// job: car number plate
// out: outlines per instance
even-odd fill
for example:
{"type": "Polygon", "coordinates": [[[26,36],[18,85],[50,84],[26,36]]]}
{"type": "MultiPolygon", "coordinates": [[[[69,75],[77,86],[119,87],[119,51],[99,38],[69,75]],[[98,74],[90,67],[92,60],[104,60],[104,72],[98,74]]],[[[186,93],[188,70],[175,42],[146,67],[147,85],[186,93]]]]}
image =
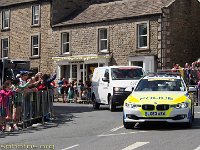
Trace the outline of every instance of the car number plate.
{"type": "Polygon", "coordinates": [[[145,112],[145,116],[165,116],[167,114],[164,112],[145,112]]]}

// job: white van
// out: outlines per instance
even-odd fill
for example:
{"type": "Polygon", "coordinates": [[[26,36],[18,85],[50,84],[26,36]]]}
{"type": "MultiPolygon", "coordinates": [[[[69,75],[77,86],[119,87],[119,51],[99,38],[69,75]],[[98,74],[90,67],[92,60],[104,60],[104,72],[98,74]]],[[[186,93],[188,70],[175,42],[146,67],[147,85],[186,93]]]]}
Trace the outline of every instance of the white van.
{"type": "Polygon", "coordinates": [[[107,67],[101,67],[95,68],[92,79],[92,94],[93,108],[95,109],[99,109],[101,103],[102,104],[109,104],[109,109],[113,112],[116,108],[116,106],[123,106],[124,100],[130,95],[132,90],[135,86],[144,73],[142,67],[136,66],[109,66],[107,67]]]}

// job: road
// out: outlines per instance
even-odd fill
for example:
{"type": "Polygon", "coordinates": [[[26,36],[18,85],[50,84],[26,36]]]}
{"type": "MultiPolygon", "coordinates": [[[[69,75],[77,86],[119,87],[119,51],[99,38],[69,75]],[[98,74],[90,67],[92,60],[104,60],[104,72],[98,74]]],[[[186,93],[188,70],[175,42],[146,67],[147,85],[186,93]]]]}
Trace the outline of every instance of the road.
{"type": "Polygon", "coordinates": [[[195,107],[195,119],[193,127],[190,129],[186,129],[180,125],[170,125],[162,123],[157,124],[153,123],[143,124],[144,125],[138,124],[135,129],[131,129],[127,130],[122,127],[122,109],[115,112],[109,112],[107,106],[101,107],[99,111],[94,111],[91,105],[87,104],[54,103],[54,111],[55,119],[45,124],[44,126],[40,125],[36,125],[20,131],[11,133],[6,133],[4,137],[0,138],[0,149],[25,149],[28,147],[32,149],[37,149],[74,150],[135,150],[133,149],[142,150],[200,150],[200,107],[195,107]]]}

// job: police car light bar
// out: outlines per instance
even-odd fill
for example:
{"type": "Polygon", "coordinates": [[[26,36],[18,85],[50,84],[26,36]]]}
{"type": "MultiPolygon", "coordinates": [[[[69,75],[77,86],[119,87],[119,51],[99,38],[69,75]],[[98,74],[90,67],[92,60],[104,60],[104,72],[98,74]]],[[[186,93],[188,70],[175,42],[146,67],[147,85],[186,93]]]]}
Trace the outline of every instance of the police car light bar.
{"type": "Polygon", "coordinates": [[[165,76],[163,75],[170,76],[181,76],[181,73],[177,72],[167,72],[161,71],[159,72],[149,72],[145,75],[152,76],[157,76],[162,75],[165,76]]]}

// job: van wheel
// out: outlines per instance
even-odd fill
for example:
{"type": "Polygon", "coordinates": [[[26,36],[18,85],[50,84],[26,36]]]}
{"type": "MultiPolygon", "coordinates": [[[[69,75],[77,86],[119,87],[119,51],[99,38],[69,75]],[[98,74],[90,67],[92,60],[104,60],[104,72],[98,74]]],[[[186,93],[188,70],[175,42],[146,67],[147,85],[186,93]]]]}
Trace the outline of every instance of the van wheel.
{"type": "Polygon", "coordinates": [[[116,106],[113,104],[112,100],[112,96],[110,96],[109,99],[109,108],[111,112],[114,112],[116,110],[116,106]]]}
{"type": "Polygon", "coordinates": [[[100,108],[100,104],[97,102],[96,101],[96,100],[94,93],[92,96],[93,108],[96,110],[100,108]]]}

